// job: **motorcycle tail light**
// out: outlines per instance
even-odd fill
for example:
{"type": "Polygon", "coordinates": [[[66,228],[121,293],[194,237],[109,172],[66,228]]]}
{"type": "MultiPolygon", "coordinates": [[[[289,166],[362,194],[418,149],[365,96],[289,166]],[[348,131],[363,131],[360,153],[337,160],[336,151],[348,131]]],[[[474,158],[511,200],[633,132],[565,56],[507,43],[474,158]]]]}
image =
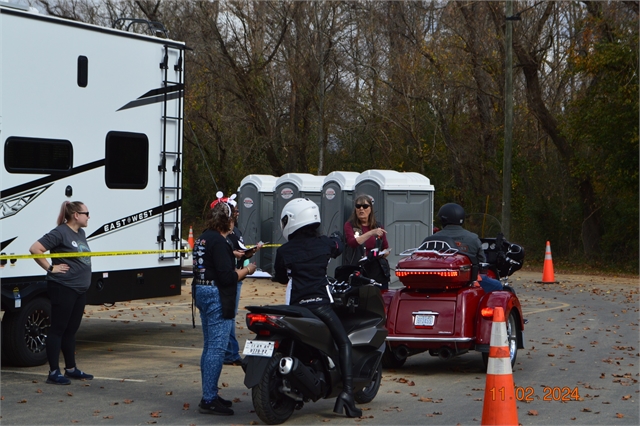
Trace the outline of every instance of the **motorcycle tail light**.
{"type": "Polygon", "coordinates": [[[278,328],[280,328],[279,320],[282,319],[282,316],[263,314],[249,313],[251,314],[247,314],[247,324],[249,328],[256,325],[269,325],[278,328]]]}
{"type": "Polygon", "coordinates": [[[492,307],[486,307],[481,309],[481,316],[484,318],[491,319],[493,318],[494,308],[492,307]]]}
{"type": "Polygon", "coordinates": [[[439,270],[426,270],[422,271],[418,270],[410,271],[402,271],[396,270],[396,276],[400,277],[404,277],[420,275],[435,275],[443,277],[458,277],[460,271],[454,270],[448,270],[450,271],[443,270],[437,271],[439,270]]]}

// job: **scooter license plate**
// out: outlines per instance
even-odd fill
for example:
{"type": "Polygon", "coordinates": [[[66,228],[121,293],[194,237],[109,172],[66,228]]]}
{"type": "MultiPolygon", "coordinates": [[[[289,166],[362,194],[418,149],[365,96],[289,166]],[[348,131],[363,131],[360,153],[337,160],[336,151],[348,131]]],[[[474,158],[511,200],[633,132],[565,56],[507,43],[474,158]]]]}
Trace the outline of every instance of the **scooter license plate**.
{"type": "Polygon", "coordinates": [[[271,357],[273,353],[274,347],[275,342],[271,341],[263,341],[247,340],[243,352],[244,355],[253,356],[271,357]]]}
{"type": "Polygon", "coordinates": [[[414,325],[418,327],[433,326],[435,323],[435,315],[426,315],[419,314],[415,315],[414,325]]]}

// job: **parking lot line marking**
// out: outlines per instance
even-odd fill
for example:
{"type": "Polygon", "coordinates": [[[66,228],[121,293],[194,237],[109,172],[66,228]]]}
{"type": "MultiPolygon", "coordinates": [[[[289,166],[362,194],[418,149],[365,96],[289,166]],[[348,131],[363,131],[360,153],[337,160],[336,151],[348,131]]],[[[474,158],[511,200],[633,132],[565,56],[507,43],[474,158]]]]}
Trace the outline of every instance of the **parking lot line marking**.
{"type": "MultiPolygon", "coordinates": [[[[118,378],[102,377],[94,376],[94,379],[105,380],[109,381],[132,382],[136,382],[143,383],[147,381],[140,379],[118,378]]],[[[44,374],[31,372],[11,370],[2,369],[0,372],[3,373],[11,373],[27,375],[48,376],[47,372],[44,374]]]]}
{"type": "Polygon", "coordinates": [[[559,302],[555,302],[555,303],[559,303],[559,305],[554,307],[542,308],[538,308],[540,309],[534,308],[522,307],[523,314],[531,314],[543,312],[552,310],[556,310],[566,308],[570,306],[570,304],[566,303],[559,302]]]}
{"type": "Polygon", "coordinates": [[[133,343],[114,342],[110,341],[109,342],[105,341],[78,340],[77,340],[77,342],[91,343],[98,344],[103,344],[115,346],[119,345],[124,346],[135,346],[139,347],[160,348],[173,349],[186,350],[184,349],[202,351],[202,348],[194,347],[187,347],[179,346],[181,347],[158,345],[152,345],[133,343]]]}

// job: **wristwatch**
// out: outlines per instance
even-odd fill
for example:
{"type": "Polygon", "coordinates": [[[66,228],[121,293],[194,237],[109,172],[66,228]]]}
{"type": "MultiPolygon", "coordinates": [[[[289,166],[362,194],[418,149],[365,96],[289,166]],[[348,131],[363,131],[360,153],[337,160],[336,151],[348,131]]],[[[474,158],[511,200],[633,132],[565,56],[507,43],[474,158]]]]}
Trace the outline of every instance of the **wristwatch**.
{"type": "Polygon", "coordinates": [[[55,265],[51,264],[48,269],[48,272],[52,272],[54,267],[54,266],[55,265]]]}

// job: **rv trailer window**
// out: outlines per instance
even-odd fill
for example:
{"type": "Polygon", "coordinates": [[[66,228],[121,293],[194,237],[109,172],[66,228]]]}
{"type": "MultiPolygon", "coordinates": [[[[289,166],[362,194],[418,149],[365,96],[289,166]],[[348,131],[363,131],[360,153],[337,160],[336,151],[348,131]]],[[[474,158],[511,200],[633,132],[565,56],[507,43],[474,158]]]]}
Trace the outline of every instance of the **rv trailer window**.
{"type": "Polygon", "coordinates": [[[6,170],[11,173],[20,173],[47,174],[67,171],[72,168],[73,160],[73,148],[71,142],[67,140],[61,140],[18,137],[10,137],[5,141],[4,152],[4,161],[6,170]]]}
{"type": "Polygon", "coordinates": [[[112,131],[107,134],[106,139],[105,168],[105,179],[107,187],[113,189],[144,189],[147,185],[148,179],[149,145],[147,136],[144,134],[112,131]]]}
{"type": "Polygon", "coordinates": [[[78,86],[83,88],[87,87],[88,81],[88,58],[85,56],[78,56],[77,66],[78,70],[77,71],[77,82],[78,86]]]}

